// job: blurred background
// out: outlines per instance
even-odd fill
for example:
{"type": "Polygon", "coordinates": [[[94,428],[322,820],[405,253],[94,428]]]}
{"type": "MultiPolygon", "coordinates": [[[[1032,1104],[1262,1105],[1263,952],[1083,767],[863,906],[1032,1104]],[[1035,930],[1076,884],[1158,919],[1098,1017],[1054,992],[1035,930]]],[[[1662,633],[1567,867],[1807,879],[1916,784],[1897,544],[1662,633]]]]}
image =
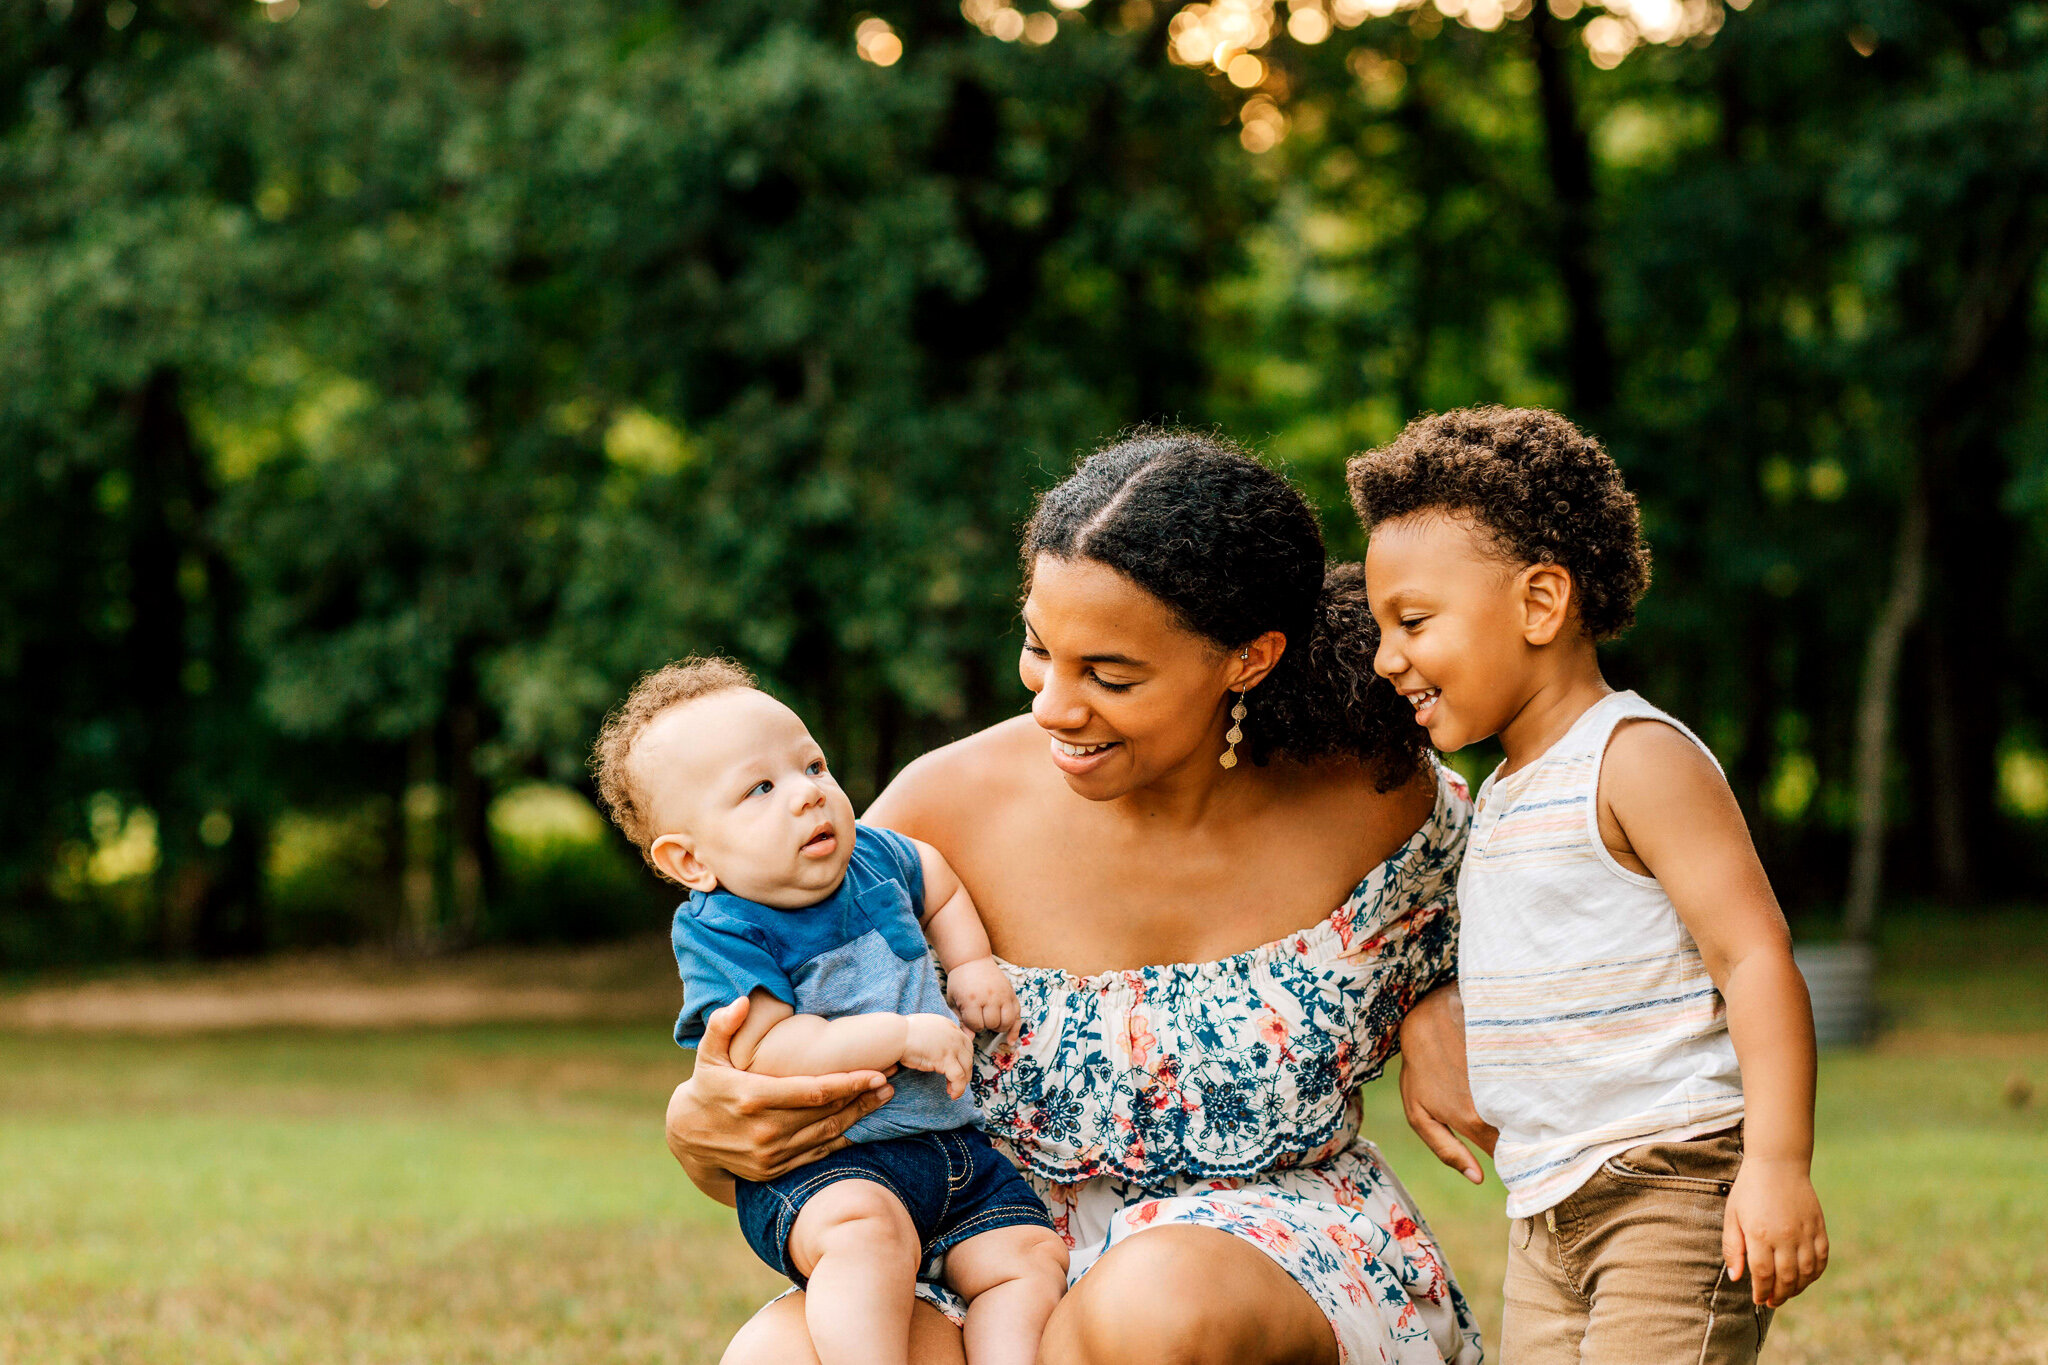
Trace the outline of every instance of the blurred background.
{"type": "MultiPolygon", "coordinates": [[[[868,0],[12,0],[0,8],[0,1083],[0,1149],[45,1177],[0,1189],[0,1354],[13,1359],[335,1359],[642,1359],[706,1359],[764,1287],[718,1211],[692,1203],[662,1156],[654,1119],[683,1062],[659,1031],[675,992],[660,935],[671,901],[594,811],[583,760],[598,720],[641,670],[698,650],[739,657],[810,720],[859,805],[918,753],[1018,710],[1015,534],[1037,491],[1130,422],[1217,425],[1284,469],[1318,501],[1334,552],[1361,554],[1341,467],[1419,413],[1483,401],[1558,407],[1607,442],[1642,499],[1656,582],[1609,672],[1696,725],[1722,758],[1801,938],[1874,946],[1886,1042],[1830,1062],[1822,1113],[1877,1145],[1839,1148],[1840,1246],[1873,1250],[1785,1316],[1788,1358],[2048,1360],[2047,1196],[2017,1179],[2048,1147],[2034,1091],[2048,1076],[2048,347],[2048,5],[1997,0],[868,0]],[[155,1186],[125,1174],[138,1111],[184,1143],[155,1186]],[[1942,1251],[1904,1260],[1884,1237],[1909,1217],[1942,1251]],[[332,1182],[314,1208],[291,1195],[312,1168],[332,1182]]],[[[1497,1313],[1497,1197],[1434,1179],[1386,1104],[1378,1112],[1486,1312],[1497,1313]]]]}

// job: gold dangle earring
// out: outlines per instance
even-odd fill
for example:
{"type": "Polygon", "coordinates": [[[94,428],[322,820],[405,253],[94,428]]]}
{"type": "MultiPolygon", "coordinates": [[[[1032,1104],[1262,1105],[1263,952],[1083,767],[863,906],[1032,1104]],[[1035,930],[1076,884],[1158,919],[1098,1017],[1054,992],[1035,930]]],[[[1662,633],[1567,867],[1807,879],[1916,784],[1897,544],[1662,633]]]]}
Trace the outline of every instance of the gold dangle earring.
{"type": "MultiPolygon", "coordinates": [[[[1225,736],[1228,747],[1225,753],[1219,757],[1219,765],[1227,770],[1235,767],[1238,761],[1234,748],[1244,739],[1241,724],[1248,714],[1244,699],[1246,691],[1240,690],[1237,701],[1230,710],[1232,724],[1225,736]]],[[[1241,660],[1248,660],[1248,649],[1240,653],[1241,660]]]]}

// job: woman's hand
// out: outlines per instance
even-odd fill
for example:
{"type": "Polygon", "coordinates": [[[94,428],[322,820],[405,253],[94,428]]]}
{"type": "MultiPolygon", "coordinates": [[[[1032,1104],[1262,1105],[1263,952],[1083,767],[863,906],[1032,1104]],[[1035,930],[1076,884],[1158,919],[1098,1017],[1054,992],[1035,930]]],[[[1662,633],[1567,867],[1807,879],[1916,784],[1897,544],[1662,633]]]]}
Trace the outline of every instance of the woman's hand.
{"type": "Polygon", "coordinates": [[[675,1089],[667,1109],[666,1132],[669,1149],[696,1185],[706,1193],[730,1203],[732,1176],[764,1182],[845,1147],[845,1130],[894,1096],[886,1076],[870,1070],[824,1076],[780,1078],[758,1075],[733,1067],[729,1057],[730,1043],[746,1018],[749,1002],[743,997],[708,1017],[691,1078],[675,1089]]]}
{"type": "Polygon", "coordinates": [[[1455,984],[1434,989],[1411,1009],[1401,1026],[1402,1067],[1399,1084],[1406,1117],[1416,1133],[1444,1164],[1458,1170],[1475,1184],[1483,1183],[1483,1169],[1460,1140],[1461,1136],[1491,1156],[1499,1133],[1478,1115],[1471,1093],[1466,1066],[1462,1001],[1455,984]]]}

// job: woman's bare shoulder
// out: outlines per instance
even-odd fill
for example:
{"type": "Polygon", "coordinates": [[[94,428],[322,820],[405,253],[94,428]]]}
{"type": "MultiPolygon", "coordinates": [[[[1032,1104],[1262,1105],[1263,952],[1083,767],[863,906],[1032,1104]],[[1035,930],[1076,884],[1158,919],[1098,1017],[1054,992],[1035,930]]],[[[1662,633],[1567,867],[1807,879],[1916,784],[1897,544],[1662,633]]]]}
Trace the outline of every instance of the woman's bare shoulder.
{"type": "Polygon", "coordinates": [[[946,845],[953,821],[987,813],[990,806],[1021,790],[1035,773],[1030,760],[1043,758],[1045,744],[1042,731],[1028,715],[1001,722],[920,756],[901,770],[863,815],[864,820],[935,844],[946,845]]]}
{"type": "Polygon", "coordinates": [[[1293,796],[1299,816],[1324,831],[1348,830],[1354,858],[1364,865],[1373,865],[1400,849],[1431,816],[1436,806],[1438,786],[1433,765],[1427,765],[1396,787],[1382,789],[1372,773],[1362,765],[1346,762],[1332,762],[1302,769],[1293,796]]]}

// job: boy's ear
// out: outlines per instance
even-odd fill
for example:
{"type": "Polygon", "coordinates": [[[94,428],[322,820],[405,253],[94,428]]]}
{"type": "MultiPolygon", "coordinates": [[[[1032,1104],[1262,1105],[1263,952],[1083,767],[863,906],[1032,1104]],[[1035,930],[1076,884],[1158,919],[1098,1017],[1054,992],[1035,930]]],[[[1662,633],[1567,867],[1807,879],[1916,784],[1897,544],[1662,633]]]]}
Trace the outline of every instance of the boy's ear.
{"type": "Polygon", "coordinates": [[[649,859],[665,876],[691,890],[709,894],[718,888],[717,878],[708,866],[697,857],[695,851],[681,835],[667,834],[656,839],[648,850],[649,859]]]}
{"type": "Polygon", "coordinates": [[[1548,646],[1555,641],[1571,617],[1575,605],[1576,585],[1569,571],[1560,565],[1552,562],[1530,565],[1521,572],[1523,631],[1525,642],[1534,647],[1548,646]]]}

